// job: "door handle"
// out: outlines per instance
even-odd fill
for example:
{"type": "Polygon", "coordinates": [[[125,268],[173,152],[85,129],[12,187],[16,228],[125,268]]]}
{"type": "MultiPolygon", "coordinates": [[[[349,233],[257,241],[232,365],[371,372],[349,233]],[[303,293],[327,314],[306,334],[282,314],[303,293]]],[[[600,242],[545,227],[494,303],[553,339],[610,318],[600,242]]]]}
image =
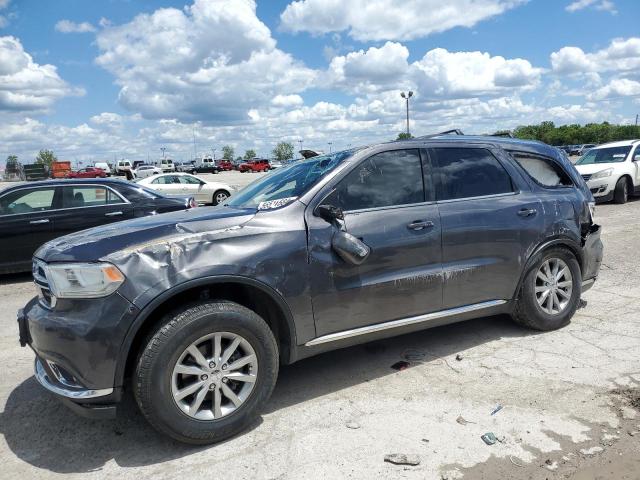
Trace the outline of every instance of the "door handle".
{"type": "Polygon", "coordinates": [[[35,220],[28,222],[33,225],[41,224],[45,224],[49,223],[49,219],[42,219],[40,220],[35,220]]]}
{"type": "Polygon", "coordinates": [[[533,216],[537,214],[537,210],[535,209],[530,209],[524,208],[520,210],[519,210],[517,214],[522,217],[526,217],[533,216]]]}
{"type": "Polygon", "coordinates": [[[409,229],[418,231],[426,228],[430,228],[434,226],[434,223],[431,221],[421,220],[417,220],[407,225],[408,230],[409,229]]]}
{"type": "Polygon", "coordinates": [[[123,214],[123,212],[121,211],[118,211],[114,212],[107,213],[104,215],[108,217],[119,216],[123,214]]]}

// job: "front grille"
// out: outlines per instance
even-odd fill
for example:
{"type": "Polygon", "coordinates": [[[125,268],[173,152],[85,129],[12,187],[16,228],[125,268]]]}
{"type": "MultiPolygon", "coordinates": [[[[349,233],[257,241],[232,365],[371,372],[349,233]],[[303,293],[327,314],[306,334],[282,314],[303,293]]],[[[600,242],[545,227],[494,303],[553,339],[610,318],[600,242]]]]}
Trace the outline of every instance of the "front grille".
{"type": "Polygon", "coordinates": [[[32,272],[35,285],[37,290],[40,303],[47,308],[51,308],[55,306],[56,299],[53,295],[48,281],[46,277],[45,266],[44,262],[34,258],[32,268],[32,272]]]}
{"type": "Polygon", "coordinates": [[[592,174],[585,174],[581,175],[584,180],[585,181],[589,181],[590,177],[591,179],[592,174]]]}

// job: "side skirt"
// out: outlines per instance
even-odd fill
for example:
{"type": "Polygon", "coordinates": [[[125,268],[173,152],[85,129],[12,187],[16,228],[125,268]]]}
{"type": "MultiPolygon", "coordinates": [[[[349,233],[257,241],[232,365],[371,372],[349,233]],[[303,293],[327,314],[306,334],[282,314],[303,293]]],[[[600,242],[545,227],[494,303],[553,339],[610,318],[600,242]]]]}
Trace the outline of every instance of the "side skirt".
{"type": "Polygon", "coordinates": [[[329,334],[315,338],[305,343],[305,347],[311,347],[313,346],[359,336],[396,328],[428,322],[438,319],[459,315],[467,313],[499,306],[505,304],[507,300],[493,300],[474,304],[440,311],[391,321],[329,334]]]}

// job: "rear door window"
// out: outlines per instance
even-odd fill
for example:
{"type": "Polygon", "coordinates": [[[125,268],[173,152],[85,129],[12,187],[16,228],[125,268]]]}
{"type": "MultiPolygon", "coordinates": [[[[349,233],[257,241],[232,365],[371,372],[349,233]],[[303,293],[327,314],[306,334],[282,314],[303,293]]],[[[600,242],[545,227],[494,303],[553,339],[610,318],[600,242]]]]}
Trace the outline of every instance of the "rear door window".
{"type": "Polygon", "coordinates": [[[110,190],[102,186],[86,185],[88,186],[75,186],[63,187],[62,192],[62,208],[76,208],[101,206],[124,203],[122,199],[110,190]]]}
{"type": "Polygon", "coordinates": [[[535,182],[542,186],[551,188],[554,187],[568,186],[572,185],[572,181],[566,172],[552,160],[524,153],[510,152],[517,162],[535,182]]]}
{"type": "Polygon", "coordinates": [[[467,148],[455,147],[453,148],[435,148],[430,150],[433,172],[438,200],[447,200],[469,198],[509,193],[515,191],[509,174],[489,150],[481,148],[467,148]]]}
{"type": "Polygon", "coordinates": [[[404,205],[425,202],[425,194],[423,182],[422,168],[419,150],[393,150],[376,154],[363,161],[342,180],[327,200],[331,204],[339,207],[346,211],[404,205]]]}
{"type": "Polygon", "coordinates": [[[5,215],[28,213],[39,212],[53,209],[53,204],[55,188],[40,188],[38,189],[28,189],[15,191],[0,197],[0,216],[5,215]]]}

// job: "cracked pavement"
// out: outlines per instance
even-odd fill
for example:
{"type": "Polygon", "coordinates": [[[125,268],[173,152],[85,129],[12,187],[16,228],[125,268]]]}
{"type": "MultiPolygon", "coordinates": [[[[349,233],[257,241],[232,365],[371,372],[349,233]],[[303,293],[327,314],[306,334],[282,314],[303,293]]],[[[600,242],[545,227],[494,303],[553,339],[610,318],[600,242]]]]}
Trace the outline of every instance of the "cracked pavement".
{"type": "Polygon", "coordinates": [[[77,417],[41,388],[32,377],[33,353],[18,346],[15,312],[34,294],[28,275],[0,278],[0,360],[4,368],[0,383],[0,457],[5,478],[49,478],[64,474],[71,478],[165,479],[186,476],[281,479],[336,478],[587,478],[605,463],[619,459],[619,472],[640,468],[640,433],[630,436],[633,428],[640,430],[640,418],[632,408],[621,405],[611,389],[640,387],[640,234],[640,198],[625,205],[598,205],[595,218],[603,225],[604,263],[597,284],[583,296],[588,305],[577,312],[570,325],[558,331],[545,333],[524,330],[505,317],[485,318],[419,332],[325,354],[282,368],[273,398],[258,422],[247,432],[218,445],[196,448],[177,444],[156,433],[144,421],[129,398],[116,421],[92,421],[77,417]],[[401,372],[390,368],[409,349],[425,353],[423,358],[401,372]],[[385,454],[419,455],[418,466],[401,466],[383,462],[385,454]],[[493,431],[500,441],[489,447],[479,437],[493,431]],[[460,415],[470,424],[455,422],[460,415]],[[491,416],[497,404],[504,408],[491,416]]]}

